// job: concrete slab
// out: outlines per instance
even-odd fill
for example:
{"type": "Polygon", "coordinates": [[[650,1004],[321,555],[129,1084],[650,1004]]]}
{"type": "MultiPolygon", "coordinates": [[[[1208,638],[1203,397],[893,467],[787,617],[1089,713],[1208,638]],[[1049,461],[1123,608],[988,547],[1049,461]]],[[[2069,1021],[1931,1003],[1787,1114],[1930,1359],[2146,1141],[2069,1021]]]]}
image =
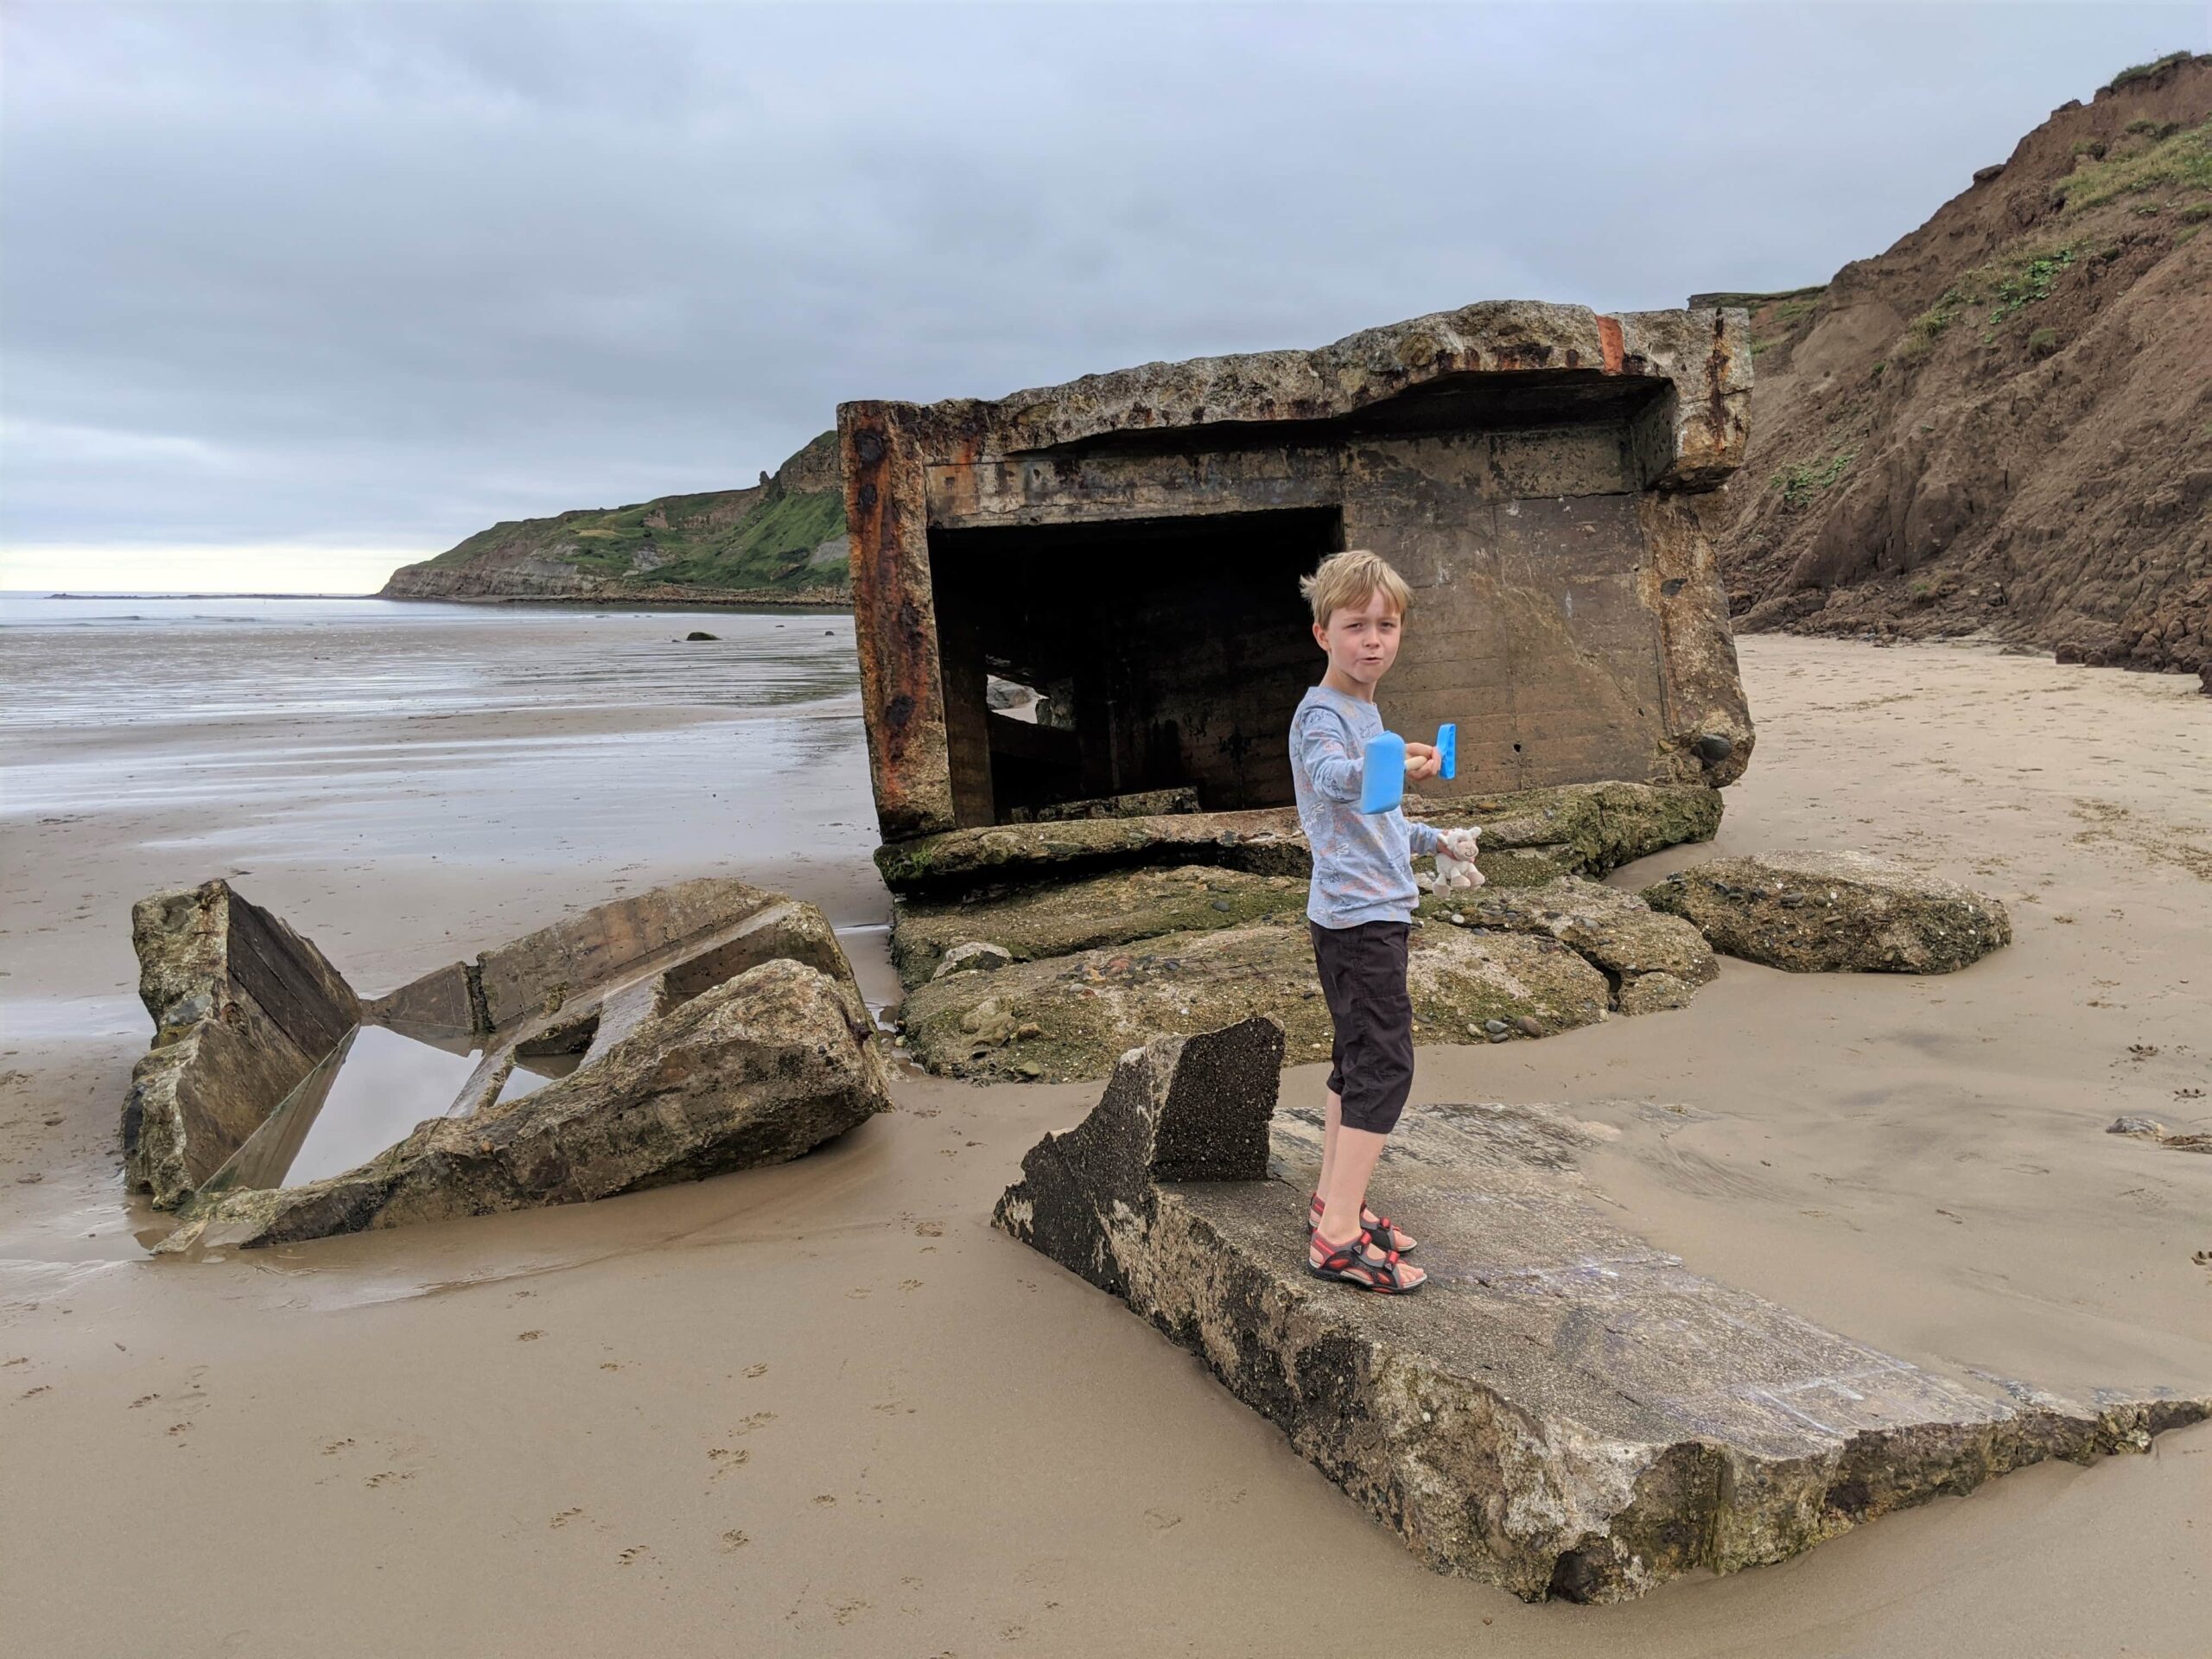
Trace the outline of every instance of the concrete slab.
{"type": "Polygon", "coordinates": [[[1431,1283],[1416,1295],[1389,1299],[1313,1280],[1305,1270],[1304,1211],[1319,1161],[1319,1125],[1310,1115],[1274,1112],[1281,1030],[1259,1019],[1203,1036],[1162,1039],[1124,1056],[1099,1105],[1080,1126],[1040,1141],[998,1205],[996,1224],[1110,1293],[1201,1358],[1235,1395],[1283,1427],[1292,1444],[1438,1570],[1485,1579],[1529,1599],[1622,1600],[1698,1567],[1721,1573],[1780,1560],[1866,1521],[2042,1459],[2141,1451],[2156,1433],[2212,1415],[2212,1402],[2131,1382],[2075,1402],[2029,1386],[1975,1387],[1873,1349],[1700,1274],[1620,1228],[1581,1184],[1575,1164],[1594,1132],[1556,1109],[1492,1105],[1434,1106],[1408,1112],[1383,1166],[1376,1200],[1417,1232],[1431,1283]]]}

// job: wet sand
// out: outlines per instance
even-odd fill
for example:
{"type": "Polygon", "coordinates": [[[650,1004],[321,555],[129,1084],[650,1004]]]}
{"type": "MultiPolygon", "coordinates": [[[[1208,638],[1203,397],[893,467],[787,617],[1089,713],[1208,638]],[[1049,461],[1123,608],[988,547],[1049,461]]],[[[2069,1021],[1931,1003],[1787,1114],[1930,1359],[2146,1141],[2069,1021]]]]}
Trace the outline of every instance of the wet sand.
{"type": "MultiPolygon", "coordinates": [[[[1846,1535],[1783,1566],[1670,1586],[1625,1607],[1537,1606],[1429,1573],[1184,1355],[1103,1295],[987,1228],[988,1205],[1038,1135],[1087,1110],[1096,1085],[985,1089],[909,1076],[893,1112],[796,1165],[572,1209],[409,1230],[194,1263],[144,1259],[114,1180],[115,1116],[145,1025],[130,996],[127,903],[145,890],[224,873],[316,938],[365,990],[647,881],[720,869],[786,885],[856,927],[880,918],[856,715],[837,690],[807,703],[823,746],[737,788],[701,754],[745,751],[747,710],[689,696],[556,695],[541,706],[462,715],[501,780],[489,791],[458,762],[412,769],[422,725],[403,709],[364,715],[352,742],[396,755],[371,791],[331,772],[313,715],[268,716],[269,773],[182,798],[74,800],[5,817],[0,1113],[0,1589],[13,1647],[35,1654],[429,1652],[851,1654],[1279,1654],[1325,1644],[1416,1655],[2200,1655],[2212,1624],[2212,1429],[2166,1436],[2149,1456],[2032,1470],[1846,1535]],[[858,827],[790,833],[796,811],[858,827]]],[[[2212,1388],[2212,1164],[2101,1131],[2121,1111],[2212,1128],[2212,713],[2188,684],[1979,652],[1755,639],[1742,648],[1761,741],[1716,850],[1848,846],[1898,855],[2005,897],[2017,943],[1962,976],[1793,977],[1732,961],[1690,1007],[1526,1044],[1422,1050],[1418,1098],[1554,1101],[1620,1131],[1592,1173],[1628,1225],[1707,1271],[1922,1363],[2082,1390],[2100,1383],[2212,1388]]],[[[188,778],[245,728],[186,720],[150,739],[188,778]]],[[[663,616],[624,638],[645,664],[691,623],[663,616]]],[[[588,620],[562,618],[536,645],[583,663],[588,620]]],[[[1615,878],[1634,884],[1709,854],[1688,848],[1615,878]]]]}

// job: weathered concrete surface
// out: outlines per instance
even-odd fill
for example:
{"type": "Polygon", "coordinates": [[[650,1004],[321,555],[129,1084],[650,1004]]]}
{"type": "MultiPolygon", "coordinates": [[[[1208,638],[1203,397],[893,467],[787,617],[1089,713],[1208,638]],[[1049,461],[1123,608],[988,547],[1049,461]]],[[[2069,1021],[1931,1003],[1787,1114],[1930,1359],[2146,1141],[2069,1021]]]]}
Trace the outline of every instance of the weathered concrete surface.
{"type": "Polygon", "coordinates": [[[172,1253],[219,1244],[250,1248],[410,1223],[589,1199],[795,1158],[890,1106],[887,1076],[866,1014],[830,975],[781,957],[749,969],[637,1027],[586,1067],[524,1097],[425,1122],[385,1154],[347,1173],[294,1187],[230,1192],[206,1200],[160,1249],[172,1253]]]}
{"type": "Polygon", "coordinates": [[[1694,926],[1676,916],[1653,911],[1639,896],[1575,876],[1565,876],[1541,887],[1478,889],[1425,896],[1419,909],[1425,918],[1450,925],[1531,934],[1558,940],[1573,949],[1613,983],[1615,1009],[1630,1014],[1682,1006],[1697,987],[1718,976],[1718,964],[1712,948],[1694,926]]]}
{"type": "Polygon", "coordinates": [[[1961,886],[1863,853],[1782,853],[1717,861],[1678,873],[1643,891],[1652,907],[1687,918],[1723,953],[1792,971],[1947,973],[1965,967],[2011,940],[2009,917],[2000,901],[1961,886]]]}
{"type": "Polygon", "coordinates": [[[894,893],[955,893],[993,882],[1074,875],[1142,864],[1205,863],[1259,873],[1306,876],[1311,861],[1294,810],[1287,810],[1228,814],[1182,814],[1004,825],[954,831],[882,846],[874,855],[880,873],[894,893]]]}
{"type": "MultiPolygon", "coordinates": [[[[901,1027],[912,1055],[934,1072],[994,1080],[1058,1081],[1108,1076],[1120,1053],[1161,1033],[1201,1033],[1256,1014],[1273,1015],[1288,1032],[1291,1065],[1326,1058],[1332,1023],[1316,978],[1308,928],[1300,912],[1239,927],[1166,935],[1134,945],[1013,964],[993,974],[955,974],[915,988],[902,1008],[901,1027]]],[[[1606,1018],[1611,989],[1604,975],[1555,940],[1510,933],[1482,935],[1433,925],[1414,930],[1407,974],[1419,1044],[1483,1042],[1547,1034],[1606,1018]]]]}
{"type": "MultiPolygon", "coordinates": [[[[208,1236],[257,1244],[409,1220],[583,1198],[795,1155],[888,1102],[869,1009],[829,921],[816,907],[732,879],[689,880],[605,905],[420,980],[353,1013],[379,1033],[383,1056],[423,1043],[460,1060],[429,1069],[410,1058],[396,1075],[435,1091],[416,1101],[385,1087],[348,1017],[321,1066],[282,1050],[284,1071],[270,1068],[268,1045],[240,1050],[239,1020],[201,1020],[146,1062],[149,1083],[209,1114],[235,1110],[247,1061],[263,1065],[248,1079],[267,1102],[233,1138],[229,1155],[194,1180],[198,1191],[169,1249],[188,1249],[208,1236]],[[222,1084],[213,1097],[167,1083],[180,1057],[193,1063],[184,1075],[222,1084]],[[342,1168],[391,1137],[402,1137],[356,1167],[342,1168]]],[[[206,928],[175,927],[175,950],[149,950],[149,1004],[188,1011],[205,1003],[206,928]]]]}
{"type": "Polygon", "coordinates": [[[2104,1390],[2081,1404],[2018,1383],[1984,1392],[1871,1349],[1701,1274],[1621,1230],[1580,1181],[1575,1160],[1593,1135],[1550,1108],[1439,1105],[1408,1111],[1379,1175],[1376,1201],[1418,1230],[1430,1281],[1417,1297],[1382,1298],[1314,1281],[1305,1272],[1304,1210],[1319,1154],[1312,1114],[1274,1116],[1281,1035],[1259,1020],[1208,1035],[1164,1038],[1122,1058],[1099,1105],[1080,1126],[1040,1141],[996,1209],[997,1224],[1115,1296],[1185,1347],[1434,1569],[1488,1580],[1529,1599],[1621,1600],[1694,1569],[1726,1572],[1782,1560],[1862,1522],[2039,1460],[2145,1450],[2153,1435],[2212,1415],[2212,1402],[2151,1388],[2104,1390]]]}
{"type": "Polygon", "coordinates": [[[1616,781],[1603,781],[1496,795],[1473,795],[1443,802],[1423,798],[1409,803],[1408,814],[1443,829],[1476,825],[1483,830],[1478,864],[1491,889],[1540,885],[1572,874],[1597,876],[1675,845],[1708,841],[1719,831],[1724,800],[1717,788],[1696,785],[1656,785],[1616,781]]]}
{"type": "MultiPolygon", "coordinates": [[[[883,846],[874,854],[878,868],[893,892],[943,897],[993,884],[1069,877],[1149,864],[1211,865],[1261,874],[1310,875],[1311,858],[1294,810],[1171,816],[971,828],[883,846]]],[[[1409,797],[1408,815],[1444,828],[1478,825],[1484,830],[1478,866],[1494,887],[1533,886],[1569,874],[1597,875],[1676,844],[1709,840],[1717,833],[1724,804],[1719,790],[1701,784],[1659,785],[1608,781],[1439,800],[1409,797]]]]}
{"type": "Polygon", "coordinates": [[[154,894],[132,907],[132,935],[140,965],[140,996],[156,1027],[151,1051],[135,1069],[121,1126],[127,1185],[165,1209],[179,1204],[230,1156],[356,1021],[360,1004],[343,977],[310,942],[218,880],[196,887],[154,894]]]}
{"type": "Polygon", "coordinates": [[[1601,316],[1579,306],[1479,304],[1357,334],[1327,347],[1150,365],[984,402],[846,404],[839,415],[864,705],[879,820],[887,842],[989,824],[1063,801],[1189,786],[1210,811],[1288,804],[1287,715],[1318,670],[1294,581],[1332,546],[1370,546],[1396,564],[1416,590],[1414,614],[1393,686],[1393,716],[1409,732],[1461,721],[1459,792],[1608,779],[1725,784],[1741,773],[1753,741],[1712,549],[1684,495],[1716,488],[1741,461],[1750,393],[1749,324],[1740,309],[1601,316]],[[991,677],[1048,690],[1058,730],[1044,731],[991,710],[991,677]],[[1210,623],[1199,645],[1160,628],[1163,615],[1198,613],[1210,623]]]}
{"type": "Polygon", "coordinates": [[[1135,868],[1056,883],[1037,884],[969,901],[901,899],[893,912],[892,957],[904,982],[911,988],[933,977],[946,953],[969,941],[1001,946],[1016,962],[1065,956],[1172,933],[1241,925],[1267,915],[1303,912],[1309,886],[1304,875],[1261,875],[1211,865],[1135,868]]]}

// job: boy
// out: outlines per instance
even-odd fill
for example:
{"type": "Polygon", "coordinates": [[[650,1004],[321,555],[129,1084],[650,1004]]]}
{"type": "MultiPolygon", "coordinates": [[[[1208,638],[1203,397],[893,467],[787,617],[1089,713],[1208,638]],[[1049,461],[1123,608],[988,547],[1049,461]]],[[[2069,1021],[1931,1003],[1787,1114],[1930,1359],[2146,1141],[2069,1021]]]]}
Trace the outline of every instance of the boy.
{"type": "MultiPolygon", "coordinates": [[[[1300,587],[1312,606],[1313,636],[1328,658],[1327,672],[1300,702],[1291,725],[1290,741],[1297,805],[1313,859],[1308,912],[1319,977],[1335,1028],[1321,1180],[1310,1208],[1309,1268],[1316,1275],[1384,1294],[1418,1290],[1427,1275],[1400,1259],[1416,1242],[1364,1203],[1369,1180],[1411,1089],[1414,1058],[1406,969],[1411,919],[1418,896],[1410,859],[1440,851],[1472,861],[1477,834],[1409,823],[1399,810],[1370,816],[1358,810],[1364,746],[1386,728],[1374,701],[1376,685],[1395,661],[1411,593],[1397,573],[1373,551],[1349,550],[1328,557],[1300,587]]],[[[1435,775],[1440,762],[1431,745],[1407,742],[1408,780],[1435,775]]]]}

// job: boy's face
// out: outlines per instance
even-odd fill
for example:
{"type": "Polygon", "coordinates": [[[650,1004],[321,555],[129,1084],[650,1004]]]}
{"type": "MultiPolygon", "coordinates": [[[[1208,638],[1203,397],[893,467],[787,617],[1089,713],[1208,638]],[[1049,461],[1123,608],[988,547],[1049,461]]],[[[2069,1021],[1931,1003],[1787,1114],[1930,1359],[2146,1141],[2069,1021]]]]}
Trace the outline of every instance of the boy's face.
{"type": "Polygon", "coordinates": [[[1327,656],[1333,672],[1370,690],[1395,662],[1402,638],[1402,615],[1385,594],[1378,589],[1357,608],[1339,607],[1332,611],[1326,624],[1313,624],[1314,637],[1327,656]]]}

